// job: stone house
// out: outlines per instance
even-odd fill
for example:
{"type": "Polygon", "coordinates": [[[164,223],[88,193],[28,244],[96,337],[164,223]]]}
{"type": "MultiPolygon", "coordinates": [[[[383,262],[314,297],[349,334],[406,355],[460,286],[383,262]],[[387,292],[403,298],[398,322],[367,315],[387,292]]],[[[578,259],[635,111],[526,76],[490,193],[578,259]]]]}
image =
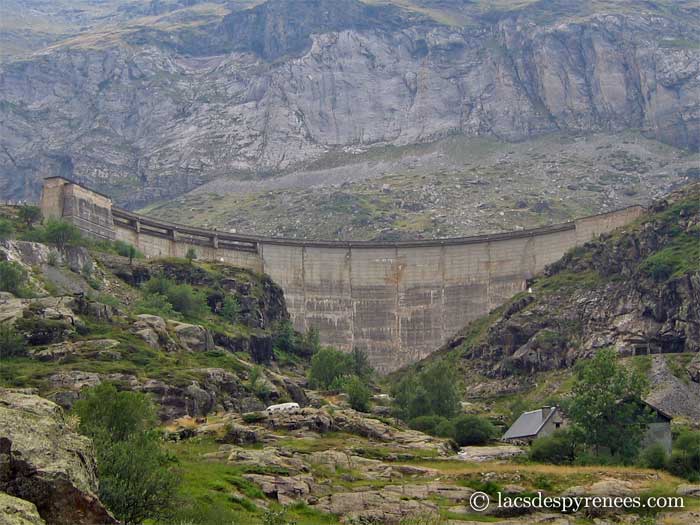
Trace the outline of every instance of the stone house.
{"type": "Polygon", "coordinates": [[[519,442],[529,443],[538,438],[552,434],[556,429],[564,427],[566,423],[561,410],[559,407],[543,407],[539,409],[522,413],[518,418],[502,437],[502,441],[519,442]]]}
{"type": "MultiPolygon", "coordinates": [[[[536,410],[523,412],[502,437],[503,441],[522,443],[530,443],[538,438],[550,435],[557,429],[565,427],[567,423],[565,415],[559,407],[543,407],[536,410]]],[[[640,404],[640,410],[646,408],[652,411],[653,420],[649,424],[642,442],[642,448],[658,443],[662,445],[668,454],[672,450],[671,416],[652,404],[645,401],[640,404]]]]}

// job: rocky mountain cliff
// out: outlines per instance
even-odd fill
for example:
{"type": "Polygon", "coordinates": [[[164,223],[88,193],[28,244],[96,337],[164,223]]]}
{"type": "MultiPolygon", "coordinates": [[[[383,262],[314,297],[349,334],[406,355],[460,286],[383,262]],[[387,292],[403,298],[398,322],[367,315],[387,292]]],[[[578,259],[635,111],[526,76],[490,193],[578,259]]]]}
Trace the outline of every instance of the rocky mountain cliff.
{"type": "Polygon", "coordinates": [[[27,56],[11,58],[0,67],[0,194],[8,198],[36,198],[42,176],[65,175],[111,193],[121,205],[135,206],[177,195],[219,177],[262,177],[297,169],[338,155],[381,145],[399,146],[436,140],[449,135],[488,136],[515,141],[558,130],[583,131],[641,129],[650,136],[683,148],[698,149],[699,89],[696,33],[700,12],[691,2],[598,2],[593,12],[587,3],[562,1],[523,2],[516,7],[489,8],[483,3],[457,0],[397,2],[362,2],[355,0],[271,0],[251,7],[242,1],[225,6],[212,3],[177,9],[178,4],[133,11],[134,17],[109,18],[111,25],[92,28],[27,56]]]}

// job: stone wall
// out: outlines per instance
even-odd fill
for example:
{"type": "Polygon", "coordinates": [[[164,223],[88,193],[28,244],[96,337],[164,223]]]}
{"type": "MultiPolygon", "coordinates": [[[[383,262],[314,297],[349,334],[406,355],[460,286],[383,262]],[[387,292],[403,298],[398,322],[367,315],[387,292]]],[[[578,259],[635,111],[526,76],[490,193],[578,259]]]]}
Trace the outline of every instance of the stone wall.
{"type": "MultiPolygon", "coordinates": [[[[229,234],[172,224],[137,215],[117,208],[112,209],[115,237],[136,246],[148,256],[184,256],[189,248],[194,248],[200,260],[219,260],[269,274],[284,290],[288,310],[297,329],[319,328],[323,342],[348,351],[355,347],[366,350],[374,367],[385,373],[427,356],[467,323],[487,313],[524,289],[526,281],[562,256],[567,250],[634,220],[642,211],[641,207],[630,208],[581,219],[569,223],[531,230],[493,235],[430,241],[382,242],[344,242],[288,240],[229,234]]],[[[44,195],[53,195],[50,184],[44,195]]],[[[79,192],[74,188],[66,195],[75,195],[79,192]]]]}

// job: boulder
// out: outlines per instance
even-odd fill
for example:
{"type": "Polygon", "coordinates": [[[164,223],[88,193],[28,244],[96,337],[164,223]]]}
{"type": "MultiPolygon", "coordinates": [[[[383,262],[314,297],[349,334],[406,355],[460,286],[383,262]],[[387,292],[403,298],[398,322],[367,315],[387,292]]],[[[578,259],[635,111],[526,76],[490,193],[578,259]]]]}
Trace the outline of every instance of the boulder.
{"type": "Polygon", "coordinates": [[[229,422],[225,428],[225,433],[221,439],[221,442],[239,445],[250,444],[254,444],[261,441],[261,437],[258,432],[246,426],[241,425],[234,422],[229,422]]]}
{"type": "Polygon", "coordinates": [[[42,519],[33,503],[0,492],[0,525],[45,525],[46,522],[42,519]]]}
{"type": "Polygon", "coordinates": [[[677,487],[676,493],[680,496],[698,498],[700,498],[700,484],[682,484],[677,487]]]}
{"type": "Polygon", "coordinates": [[[31,357],[40,361],[45,361],[62,362],[72,356],[79,355],[83,357],[96,358],[102,360],[113,360],[121,358],[121,353],[113,349],[119,345],[119,341],[112,339],[100,339],[83,341],[58,343],[41,350],[34,350],[30,351],[31,357]]]}
{"type": "Polygon", "coordinates": [[[210,350],[214,348],[214,342],[211,333],[202,326],[170,321],[169,323],[170,327],[179,341],[186,349],[197,352],[202,352],[210,350]]]}
{"type": "Polygon", "coordinates": [[[523,448],[513,445],[499,445],[497,446],[473,446],[461,447],[458,454],[458,458],[465,461],[478,462],[476,463],[501,460],[508,460],[518,456],[522,456],[526,454],[523,448]]]}
{"type": "Polygon", "coordinates": [[[310,471],[305,463],[296,455],[286,450],[273,447],[265,447],[261,449],[242,448],[242,447],[227,444],[221,446],[216,453],[204,455],[207,457],[223,460],[236,465],[248,465],[267,470],[274,471],[278,474],[293,475],[310,471]]]}
{"type": "Polygon", "coordinates": [[[98,373],[79,371],[81,370],[63,370],[54,374],[49,377],[49,383],[52,388],[68,389],[76,392],[81,390],[82,388],[94,386],[102,382],[98,373]]]}
{"type": "Polygon", "coordinates": [[[304,499],[310,495],[314,481],[312,476],[308,475],[286,476],[275,476],[256,474],[243,474],[244,478],[260,486],[261,490],[267,497],[276,499],[280,504],[285,505],[294,503],[304,499]]]}
{"type": "Polygon", "coordinates": [[[178,344],[173,339],[168,332],[165,320],[161,317],[148,314],[141,314],[136,316],[136,320],[132,326],[132,331],[146,342],[150,347],[158,349],[162,348],[167,351],[175,351],[179,349],[178,344]]]}
{"type": "Polygon", "coordinates": [[[378,491],[340,492],[320,498],[315,506],[323,511],[342,516],[346,520],[364,520],[371,523],[395,524],[407,517],[432,514],[437,513],[437,506],[430,502],[404,498],[398,491],[391,489],[378,491]]]}
{"type": "Polygon", "coordinates": [[[98,492],[97,468],[90,439],[77,434],[66,425],[61,408],[52,402],[37,396],[0,389],[0,490],[10,495],[33,503],[42,519],[48,523],[59,525],[104,525],[117,523],[96,496],[98,492]]]}

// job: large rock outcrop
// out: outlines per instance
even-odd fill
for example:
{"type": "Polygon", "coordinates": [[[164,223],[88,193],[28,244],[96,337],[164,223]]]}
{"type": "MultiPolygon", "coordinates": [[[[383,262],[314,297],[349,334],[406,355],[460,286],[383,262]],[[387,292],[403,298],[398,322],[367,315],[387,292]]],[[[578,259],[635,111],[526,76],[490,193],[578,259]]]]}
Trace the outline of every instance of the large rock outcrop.
{"type": "MultiPolygon", "coordinates": [[[[117,523],[97,497],[98,487],[97,469],[90,440],[77,434],[65,424],[61,407],[43,398],[22,392],[0,389],[0,491],[33,504],[44,521],[52,525],[100,525],[117,523]]],[[[31,506],[25,504],[23,512],[30,516],[31,506]]],[[[6,497],[0,504],[11,503],[6,497]]]]}
{"type": "MultiPolygon", "coordinates": [[[[2,66],[0,184],[3,195],[15,197],[37,196],[42,176],[61,174],[109,191],[119,203],[133,206],[181,193],[217,177],[255,173],[268,174],[301,166],[310,161],[376,145],[398,146],[429,141],[455,133],[520,140],[546,132],[644,129],[652,136],[678,146],[698,149],[700,66],[694,46],[699,13],[679,5],[669,10],[647,2],[642,9],[610,4],[593,14],[585,2],[568,2],[554,13],[546,4],[474,15],[469,23],[429,16],[431,9],[404,9],[389,5],[371,6],[356,0],[291,0],[270,0],[245,11],[234,11],[218,19],[190,17],[189,23],[129,27],[120,33],[88,35],[2,66]]],[[[454,0],[439,2],[458,14],[470,6],[454,0]]]]}

